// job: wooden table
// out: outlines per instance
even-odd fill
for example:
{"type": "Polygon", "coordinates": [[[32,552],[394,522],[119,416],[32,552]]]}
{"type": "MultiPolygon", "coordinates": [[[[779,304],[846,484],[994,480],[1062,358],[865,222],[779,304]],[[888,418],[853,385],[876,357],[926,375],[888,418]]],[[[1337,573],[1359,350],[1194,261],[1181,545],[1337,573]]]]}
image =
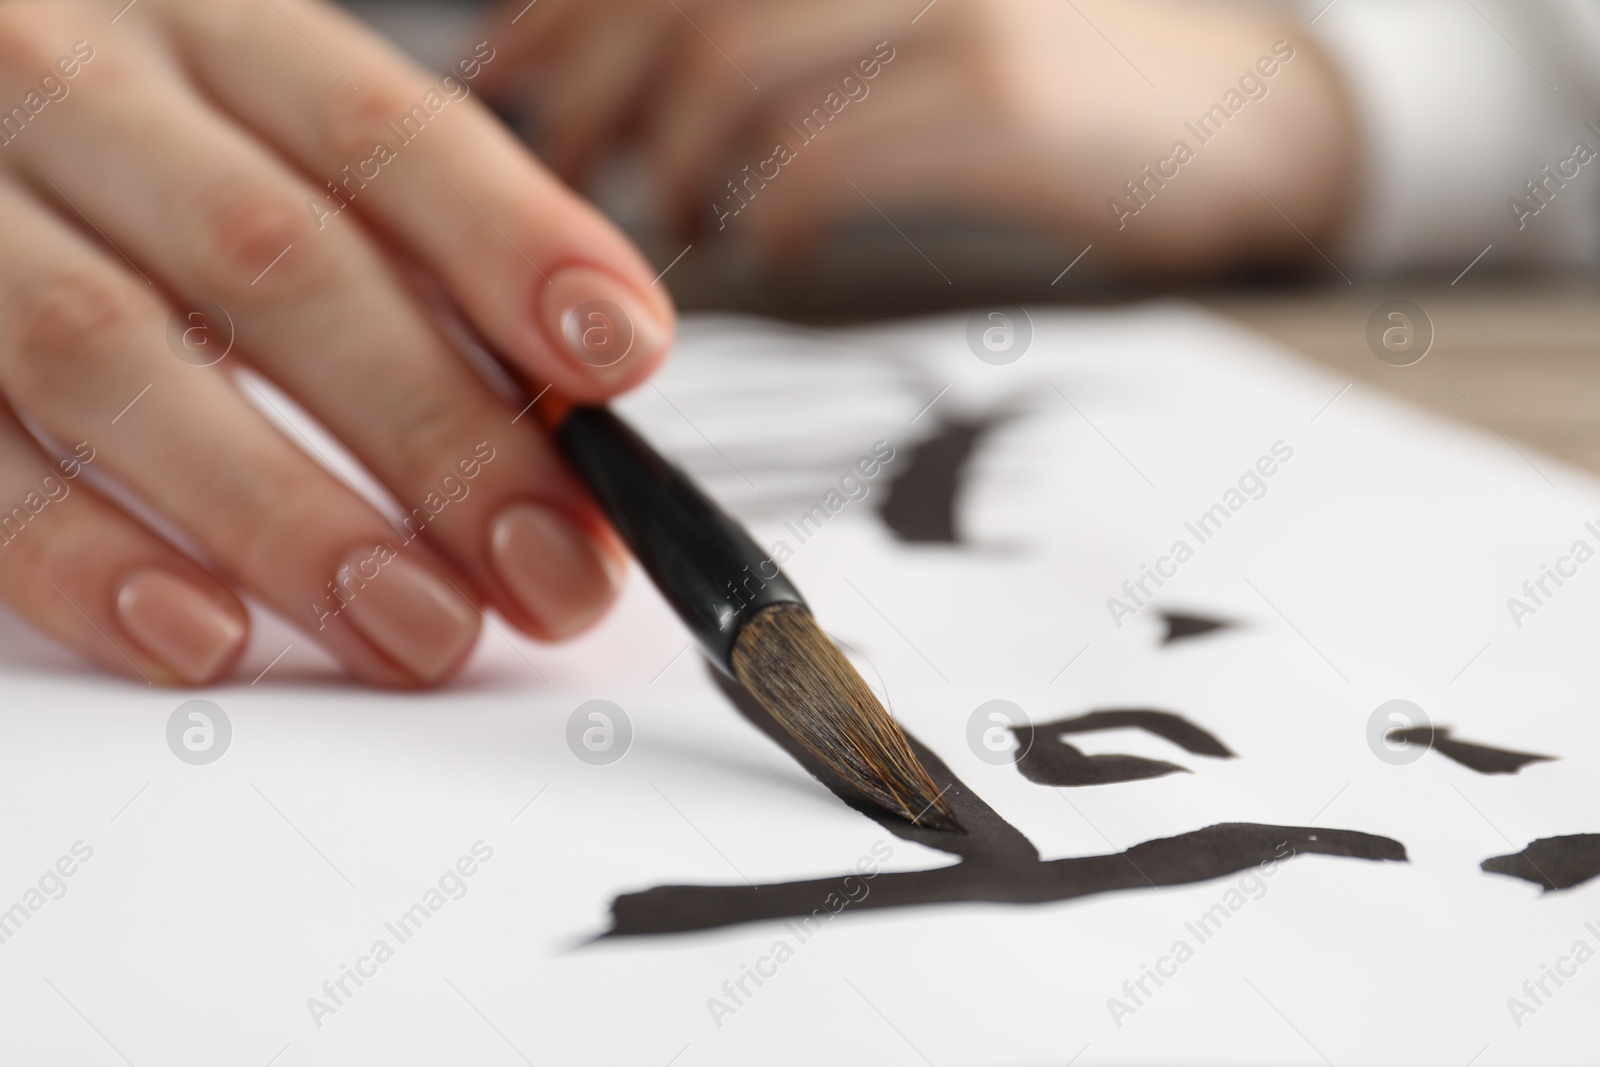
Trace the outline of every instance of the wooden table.
{"type": "Polygon", "coordinates": [[[1285,293],[1244,293],[1233,291],[1201,296],[1202,303],[1358,380],[1379,386],[1444,415],[1487,429],[1492,425],[1506,436],[1600,473],[1600,279],[1592,276],[1496,277],[1487,275],[1451,286],[1445,282],[1358,285],[1285,293]],[[1410,299],[1425,309],[1436,331],[1432,348],[1420,362],[1408,367],[1392,367],[1375,357],[1366,340],[1368,318],[1379,305],[1393,298],[1410,299]]]}

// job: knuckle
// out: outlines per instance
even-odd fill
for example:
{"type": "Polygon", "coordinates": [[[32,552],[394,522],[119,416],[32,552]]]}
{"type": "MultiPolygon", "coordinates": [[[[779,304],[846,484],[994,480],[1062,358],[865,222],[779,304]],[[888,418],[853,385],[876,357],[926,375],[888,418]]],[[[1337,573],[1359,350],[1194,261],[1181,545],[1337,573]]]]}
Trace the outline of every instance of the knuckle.
{"type": "Polygon", "coordinates": [[[486,437],[486,427],[496,426],[503,413],[478,404],[462,403],[460,397],[444,389],[414,390],[396,413],[403,443],[399,458],[406,484],[430,487],[437,482],[444,467],[461,457],[472,453],[474,446],[486,437]]]}
{"type": "Polygon", "coordinates": [[[64,49],[64,45],[70,46],[70,30],[63,28],[59,13],[51,9],[51,5],[33,0],[18,0],[18,2],[0,4],[0,67],[25,80],[37,78],[40,72],[53,65],[64,49]]]}
{"type": "Polygon", "coordinates": [[[13,387],[20,396],[47,398],[81,390],[85,364],[98,362],[156,316],[150,301],[126,282],[88,271],[48,275],[25,283],[12,293],[11,308],[17,331],[17,364],[13,387]]]}
{"type": "Polygon", "coordinates": [[[23,503],[6,501],[0,506],[0,557],[0,596],[25,589],[37,580],[38,576],[56,577],[60,575],[56,559],[64,541],[58,528],[48,534],[31,528],[51,521],[56,516],[44,515],[36,518],[23,503]]]}
{"type": "Polygon", "coordinates": [[[256,466],[257,473],[250,479],[220,477],[204,488],[208,499],[215,501],[217,514],[229,516],[225,530],[214,534],[207,548],[247,581],[261,588],[265,576],[283,572],[286,557],[298,558],[306,539],[325,527],[331,510],[329,496],[310,487],[305,472],[296,464],[267,461],[256,466]]]}
{"type": "Polygon", "coordinates": [[[41,585],[41,577],[65,585],[94,574],[100,548],[106,539],[105,509],[88,500],[89,509],[84,511],[79,489],[60,476],[44,456],[36,456],[40,472],[28,487],[14,491],[10,498],[0,501],[0,599],[26,599],[27,592],[41,585]]]}
{"type": "Polygon", "coordinates": [[[221,182],[200,199],[200,276],[217,279],[225,291],[238,293],[282,291],[285,279],[302,278],[311,264],[313,220],[308,207],[283,192],[249,182],[221,182]],[[295,256],[293,263],[275,262],[295,245],[304,254],[295,256]]]}
{"type": "Polygon", "coordinates": [[[390,145],[397,137],[390,124],[400,124],[405,128],[424,126],[434,117],[423,104],[426,88],[417,88],[398,80],[390,80],[369,86],[328,106],[322,124],[321,141],[330,158],[354,164],[371,156],[377,144],[390,145]]]}

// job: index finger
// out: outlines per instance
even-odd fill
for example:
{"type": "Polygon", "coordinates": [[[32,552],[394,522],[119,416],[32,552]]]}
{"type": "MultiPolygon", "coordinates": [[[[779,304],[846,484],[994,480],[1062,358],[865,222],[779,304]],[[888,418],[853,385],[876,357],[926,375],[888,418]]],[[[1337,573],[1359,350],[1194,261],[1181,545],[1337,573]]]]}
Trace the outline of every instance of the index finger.
{"type": "Polygon", "coordinates": [[[274,0],[267,4],[233,2],[165,5],[189,64],[204,89],[323,187],[325,195],[306,205],[321,228],[349,224],[356,214],[402,245],[440,281],[483,333],[536,380],[578,399],[601,399],[640,383],[665,356],[675,327],[671,303],[651,267],[612,224],[550,174],[475,97],[471,83],[498,54],[489,40],[470,47],[445,77],[429,77],[338,11],[307,0],[274,0]]]}

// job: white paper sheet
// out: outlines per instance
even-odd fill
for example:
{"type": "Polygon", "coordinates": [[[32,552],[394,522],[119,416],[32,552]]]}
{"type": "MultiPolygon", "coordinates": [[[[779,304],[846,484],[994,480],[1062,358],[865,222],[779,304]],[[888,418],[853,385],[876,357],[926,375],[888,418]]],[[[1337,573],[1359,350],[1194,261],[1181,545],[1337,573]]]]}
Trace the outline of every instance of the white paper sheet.
{"type": "Polygon", "coordinates": [[[574,645],[543,648],[491,629],[461,681],[438,693],[401,697],[342,684],[304,639],[264,619],[237,681],[202,694],[150,689],[90,673],[8,620],[0,646],[1,907],[28,911],[0,948],[0,1062],[20,1064],[819,1064],[1518,1064],[1591,1062],[1600,964],[1572,957],[1577,941],[1600,951],[1600,881],[1555,893],[1478,867],[1539,837],[1600,831],[1592,636],[1600,603],[1600,563],[1583,566],[1517,626],[1506,602],[1600,522],[1600,485],[1483,427],[1451,425],[1308,366],[1241,330],[1185,306],[1155,305],[1122,311],[1034,314],[1031,350],[1005,367],[979,362],[967,348],[965,316],[825,334],[737,319],[694,319],[668,371],[619,407],[769,542],[794,550],[786,565],[829,630],[861,652],[901,720],[1049,858],[1102,854],[1229,820],[1356,830],[1401,841],[1409,863],[1296,855],[1201,945],[1185,926],[1242,885],[1242,876],[1037,905],[967,904],[842,913],[803,944],[782,922],[594,944],[617,894],[667,884],[760,884],[840,874],[877,848],[886,872],[945,866],[953,857],[894,837],[841,803],[728,707],[671,615],[637,573],[615,615],[574,645]],[[972,711],[995,698],[1015,702],[1036,722],[1106,708],[1164,708],[1215,733],[1239,758],[1198,758],[1135,730],[1074,737],[1082,749],[1173,760],[1193,774],[1058,790],[978,759],[966,741],[972,711]],[[981,419],[1003,408],[1019,413],[979,439],[957,507],[967,544],[906,545],[877,516],[889,476],[949,419],[981,419]],[[1375,708],[1398,697],[1463,740],[1560,757],[1489,777],[1432,752],[1401,766],[1378,758],[1366,735],[1375,708]],[[233,738],[217,762],[191,766],[168,749],[167,720],[191,696],[224,708],[233,738]],[[624,708],[633,736],[623,759],[593,767],[568,749],[568,717],[590,699],[624,708]],[[897,457],[803,546],[787,528],[879,440],[897,457]],[[1293,455],[1203,546],[1184,530],[1280,441],[1293,455]],[[1147,606],[1117,627],[1106,602],[1186,535],[1195,551],[1147,606]],[[1220,615],[1239,627],[1162,647],[1161,609],[1220,615]],[[465,856],[471,878],[447,878],[436,909],[403,942],[390,927],[465,856]],[[1194,953],[1136,1005],[1123,988],[1187,938],[1194,953]],[[794,953],[732,1010],[725,989],[784,940],[794,953]],[[27,894],[73,848],[63,896],[27,894]],[[1572,973],[1534,1004],[1522,986],[1557,965],[1572,973]]]}

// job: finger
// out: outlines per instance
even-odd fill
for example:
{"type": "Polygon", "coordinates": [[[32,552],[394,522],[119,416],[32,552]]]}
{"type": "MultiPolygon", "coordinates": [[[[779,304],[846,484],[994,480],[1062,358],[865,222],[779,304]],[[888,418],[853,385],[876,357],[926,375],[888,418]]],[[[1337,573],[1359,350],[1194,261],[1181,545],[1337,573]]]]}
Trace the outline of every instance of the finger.
{"type": "Polygon", "coordinates": [[[351,209],[389,235],[437,276],[479,329],[537,379],[579,399],[601,399],[640,382],[664,356],[672,338],[672,306],[650,267],[613,226],[547,172],[472,95],[470,77],[497,59],[486,41],[461,61],[449,82],[426,78],[341,13],[303,0],[277,0],[271,5],[174,4],[167,6],[188,60],[207,90],[307,172],[333,183],[316,213],[325,228],[342,223],[331,212],[351,209]],[[634,339],[626,357],[619,360],[586,349],[584,322],[596,306],[627,327],[634,339]]]}
{"type": "Polygon", "coordinates": [[[520,628],[544,639],[569,636],[596,620],[618,592],[622,558],[600,515],[530,417],[521,419],[449,347],[403,288],[395,271],[360,229],[342,225],[320,232],[301,206],[315,192],[257,144],[178,86],[133,78],[110,101],[76,112],[70,129],[36,142],[22,160],[100,226],[108,237],[173,292],[204,295],[225,307],[252,362],[291,394],[360,459],[394,495],[404,516],[392,534],[400,548],[420,537],[439,547],[467,574],[462,593],[485,594],[520,628]],[[136,156],[149,164],[112,184],[96,178],[136,156]],[[157,127],[143,127],[135,119],[152,113],[165,116],[157,127]]]}
{"type": "Polygon", "coordinates": [[[0,601],[35,628],[104,667],[152,683],[202,685],[219,680],[229,672],[244,649],[248,632],[248,612],[225,585],[154,535],[83,482],[82,474],[96,460],[96,448],[86,440],[78,443],[60,461],[44,453],[6,407],[0,406],[0,601]]]}
{"type": "Polygon", "coordinates": [[[664,5],[621,10],[628,18],[590,16],[573,20],[575,24],[562,40],[563,46],[541,63],[537,86],[541,156],[573,185],[580,185],[587,170],[605,148],[618,142],[638,105],[640,90],[673,42],[681,40],[681,28],[667,19],[682,21],[670,6],[664,5]]]}
{"type": "MultiPolygon", "coordinates": [[[[973,106],[951,82],[946,65],[932,55],[920,58],[901,57],[893,84],[884,79],[864,107],[851,105],[822,125],[820,120],[780,141],[786,153],[750,140],[740,149],[753,160],[757,181],[741,184],[740,196],[723,195],[718,202],[728,228],[738,228],[773,252],[791,249],[828,226],[855,217],[880,219],[879,211],[897,212],[947,202],[960,196],[987,197],[986,186],[973,178],[989,160],[1002,160],[1007,149],[998,133],[986,133],[984,122],[967,118],[973,106]],[[948,136],[953,127],[966,131],[959,140],[948,136]]],[[[819,84],[811,84],[774,103],[760,125],[821,99],[819,84]]],[[[998,203],[1000,212],[1015,209],[998,203]]]]}
{"type": "MultiPolygon", "coordinates": [[[[808,128],[818,129],[854,105],[864,105],[879,78],[917,30],[897,35],[895,45],[883,38],[883,16],[877,8],[851,0],[824,0],[820,3],[718,4],[699,17],[707,38],[681,50],[650,90],[651,102],[645,122],[652,157],[671,203],[700,196],[714,174],[728,166],[735,138],[744,138],[771,150],[774,141],[804,135],[808,128]],[[759,72],[760,92],[750,92],[746,72],[759,72]],[[792,107],[773,108],[774,99],[792,107]]],[[[737,172],[718,176],[737,185],[749,175],[737,172]]]]}
{"type": "Polygon", "coordinates": [[[451,587],[465,580],[424,545],[394,546],[394,532],[376,511],[282,436],[242,395],[224,371],[182,363],[166,345],[169,311],[152,290],[24,192],[0,181],[0,312],[0,385],[16,407],[56,440],[90,440],[106,472],[193,540],[206,557],[274,609],[322,642],[357,675],[382,684],[411,685],[439,680],[460,666],[476,637],[479,613],[451,587]]]}
{"type": "Polygon", "coordinates": [[[495,94],[503,91],[521,80],[534,60],[548,57],[564,38],[564,32],[580,21],[595,14],[611,16],[630,7],[632,0],[504,0],[485,21],[483,33],[494,41],[498,55],[496,63],[482,72],[479,88],[486,93],[495,94]]]}

